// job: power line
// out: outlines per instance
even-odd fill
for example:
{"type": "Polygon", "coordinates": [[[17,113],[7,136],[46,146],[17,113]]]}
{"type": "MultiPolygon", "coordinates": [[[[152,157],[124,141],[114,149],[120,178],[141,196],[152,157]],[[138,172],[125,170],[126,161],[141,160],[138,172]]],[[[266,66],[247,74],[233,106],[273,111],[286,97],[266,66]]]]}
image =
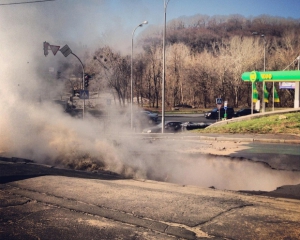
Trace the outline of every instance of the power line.
{"type": "Polygon", "coordinates": [[[40,0],[38,1],[23,2],[19,2],[13,3],[0,4],[0,6],[9,5],[25,4],[34,3],[46,2],[51,1],[56,1],[54,0],[40,0]]]}
{"type": "Polygon", "coordinates": [[[282,70],[284,71],[288,68],[293,64],[296,63],[294,62],[298,60],[298,56],[295,60],[284,69],[282,70]]]}

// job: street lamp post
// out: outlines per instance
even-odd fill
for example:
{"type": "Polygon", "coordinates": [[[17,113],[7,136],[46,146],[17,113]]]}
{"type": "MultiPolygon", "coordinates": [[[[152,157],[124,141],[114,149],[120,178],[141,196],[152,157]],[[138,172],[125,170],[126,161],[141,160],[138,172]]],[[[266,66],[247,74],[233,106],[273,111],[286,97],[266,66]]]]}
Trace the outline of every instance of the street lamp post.
{"type": "Polygon", "coordinates": [[[131,50],[131,87],[130,94],[131,92],[130,96],[131,106],[130,104],[131,112],[131,129],[133,129],[133,40],[134,34],[136,30],[138,27],[142,27],[144,24],[148,24],[148,21],[145,21],[143,22],[136,27],[135,28],[132,33],[131,50]]]}
{"type": "MultiPolygon", "coordinates": [[[[264,42],[264,73],[266,70],[266,44],[265,35],[263,34],[260,36],[263,38],[264,42]]],[[[262,100],[262,112],[265,112],[265,108],[264,93],[265,85],[265,81],[263,81],[263,86],[262,93],[263,91],[262,100]]],[[[273,88],[274,86],[274,81],[273,83],[273,88]]],[[[273,101],[273,105],[274,107],[274,103],[273,101]]]]}
{"type": "MultiPolygon", "coordinates": [[[[299,107],[300,93],[300,82],[295,82],[295,91],[294,104],[294,108],[299,108],[300,106],[299,107]]],[[[298,63],[298,72],[300,69],[300,56],[297,57],[298,63]]],[[[274,94],[273,95],[274,97],[274,94]]]]}
{"type": "MultiPolygon", "coordinates": [[[[265,73],[266,69],[266,44],[265,35],[263,34],[260,35],[263,38],[264,42],[264,70],[263,70],[265,73]]],[[[262,112],[265,112],[265,106],[264,95],[265,83],[263,80],[262,96],[262,112]]],[[[260,34],[257,32],[252,32],[252,35],[258,35],[260,34]]],[[[274,81],[273,83],[273,88],[274,86],[274,81]]],[[[273,105],[274,107],[274,102],[273,105]]]]}
{"type": "Polygon", "coordinates": [[[164,22],[163,39],[163,71],[162,76],[163,74],[162,83],[162,133],[164,133],[165,119],[165,50],[166,32],[166,16],[167,6],[170,0],[164,0],[164,22]]]}

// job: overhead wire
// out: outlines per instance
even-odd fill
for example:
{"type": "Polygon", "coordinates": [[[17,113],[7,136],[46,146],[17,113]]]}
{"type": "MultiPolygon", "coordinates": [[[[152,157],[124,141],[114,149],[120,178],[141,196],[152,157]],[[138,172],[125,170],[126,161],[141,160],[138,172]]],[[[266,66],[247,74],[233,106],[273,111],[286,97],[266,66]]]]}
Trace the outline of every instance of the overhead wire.
{"type": "Polygon", "coordinates": [[[34,3],[38,3],[52,1],[56,1],[54,0],[37,0],[35,1],[21,2],[8,3],[0,4],[0,6],[11,5],[27,4],[34,3]]]}
{"type": "Polygon", "coordinates": [[[282,70],[284,71],[288,68],[293,64],[294,64],[297,59],[298,61],[298,56],[294,61],[293,60],[291,64],[290,64],[285,68],[282,70]]]}

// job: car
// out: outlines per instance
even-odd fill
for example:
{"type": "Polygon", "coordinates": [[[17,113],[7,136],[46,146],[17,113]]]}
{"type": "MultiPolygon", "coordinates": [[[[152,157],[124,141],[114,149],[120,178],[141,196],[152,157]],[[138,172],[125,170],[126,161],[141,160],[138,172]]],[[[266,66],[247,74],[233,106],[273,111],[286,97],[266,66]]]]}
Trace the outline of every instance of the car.
{"type": "MultiPolygon", "coordinates": [[[[252,111],[251,110],[253,109],[249,108],[245,108],[241,109],[236,112],[235,112],[234,116],[237,117],[243,116],[250,115],[252,111]]],[[[258,113],[260,112],[254,109],[253,110],[253,114],[258,113]]]]}
{"type": "MultiPolygon", "coordinates": [[[[138,131],[142,131],[144,128],[152,126],[157,124],[158,122],[158,114],[150,111],[142,110],[140,110],[133,113],[133,127],[138,131]]],[[[128,119],[130,118],[129,114],[127,114],[128,119]]]]}
{"type": "MultiPolygon", "coordinates": [[[[219,116],[221,120],[223,117],[224,119],[225,110],[223,106],[222,108],[220,108],[220,117],[219,115],[219,109],[217,108],[212,109],[212,110],[205,113],[204,114],[205,118],[208,119],[219,119],[219,116]]],[[[234,117],[234,108],[230,107],[227,107],[226,111],[227,117],[225,118],[230,119],[233,117],[234,117]]]]}
{"type": "MultiPolygon", "coordinates": [[[[176,121],[167,121],[166,123],[165,121],[164,132],[169,133],[174,133],[182,130],[182,122],[176,121]]],[[[159,124],[153,127],[146,128],[141,132],[146,133],[161,133],[162,131],[162,123],[159,124]]]]}
{"type": "Polygon", "coordinates": [[[208,126],[212,124],[208,123],[200,122],[202,123],[186,122],[182,124],[182,129],[185,130],[189,130],[200,129],[208,127],[208,126]]]}
{"type": "Polygon", "coordinates": [[[176,108],[192,108],[192,106],[187,104],[179,104],[174,106],[176,108]]]}
{"type": "Polygon", "coordinates": [[[147,116],[149,124],[150,123],[157,123],[158,119],[158,114],[150,111],[145,110],[141,110],[143,111],[140,111],[140,114],[143,116],[147,116]]]}

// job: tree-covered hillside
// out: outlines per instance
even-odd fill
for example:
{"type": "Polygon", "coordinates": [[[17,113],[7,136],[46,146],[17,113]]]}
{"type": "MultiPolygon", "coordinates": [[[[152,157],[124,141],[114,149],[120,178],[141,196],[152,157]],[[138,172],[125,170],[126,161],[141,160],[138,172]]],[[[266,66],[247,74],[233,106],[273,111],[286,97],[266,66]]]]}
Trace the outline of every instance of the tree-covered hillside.
{"type": "MultiPolygon", "coordinates": [[[[191,17],[184,17],[167,22],[166,45],[166,68],[165,103],[167,109],[178,105],[187,105],[204,108],[214,106],[216,96],[228,101],[228,105],[235,107],[251,106],[251,84],[241,81],[241,74],[246,71],[263,70],[291,70],[298,69],[298,63],[296,59],[300,52],[299,34],[300,30],[300,20],[280,18],[269,16],[261,16],[253,18],[246,18],[240,15],[222,16],[213,16],[198,15],[191,17]]],[[[151,26],[141,34],[135,44],[135,50],[139,47],[144,50],[135,52],[133,62],[133,96],[141,107],[147,105],[161,109],[162,88],[161,84],[162,78],[162,26],[151,26]]],[[[103,91],[108,89],[114,93],[120,105],[124,105],[130,101],[131,79],[131,55],[123,55],[119,52],[114,51],[112,46],[100,46],[97,50],[86,59],[86,71],[95,75],[95,81],[88,87],[93,91],[103,91]]],[[[279,107],[293,107],[294,90],[280,90],[277,82],[275,86],[280,98],[280,103],[274,103],[279,107]]],[[[272,105],[272,83],[267,83],[267,90],[270,94],[268,104],[272,105]]],[[[262,85],[258,84],[259,99],[261,97],[262,85]]]]}

